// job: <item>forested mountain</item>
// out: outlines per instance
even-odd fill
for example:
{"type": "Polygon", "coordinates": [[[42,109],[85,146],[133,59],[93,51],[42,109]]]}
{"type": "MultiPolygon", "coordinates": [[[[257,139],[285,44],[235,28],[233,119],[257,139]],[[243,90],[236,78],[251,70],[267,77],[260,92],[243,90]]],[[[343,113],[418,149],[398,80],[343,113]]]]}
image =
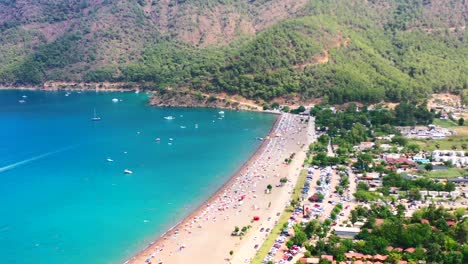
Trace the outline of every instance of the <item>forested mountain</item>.
{"type": "Polygon", "coordinates": [[[468,17],[468,2],[461,0],[194,0],[0,0],[0,82],[4,85],[39,85],[48,80],[101,82],[106,81],[137,83],[148,89],[187,88],[210,92],[227,92],[255,99],[271,100],[280,97],[292,97],[306,99],[321,97],[333,103],[352,101],[376,102],[381,100],[396,101],[423,98],[429,93],[441,91],[458,92],[468,87],[468,50],[465,25],[468,17]]]}

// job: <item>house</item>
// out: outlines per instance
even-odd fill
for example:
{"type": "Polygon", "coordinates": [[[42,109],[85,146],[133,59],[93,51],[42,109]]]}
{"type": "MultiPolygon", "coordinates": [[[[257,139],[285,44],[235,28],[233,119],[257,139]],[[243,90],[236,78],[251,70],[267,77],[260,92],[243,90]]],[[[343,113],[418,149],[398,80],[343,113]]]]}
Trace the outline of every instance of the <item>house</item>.
{"type": "Polygon", "coordinates": [[[441,150],[437,150],[432,153],[432,157],[434,161],[439,162],[445,162],[450,161],[454,165],[459,166],[463,166],[468,165],[468,156],[466,156],[464,151],[459,151],[441,150]]]}
{"type": "Polygon", "coordinates": [[[384,223],[384,219],[378,218],[376,219],[375,220],[375,225],[378,226],[382,225],[384,223]]]}
{"type": "Polygon", "coordinates": [[[397,247],[393,249],[393,251],[402,252],[403,252],[403,248],[397,247]]]}
{"type": "Polygon", "coordinates": [[[320,261],[320,259],[315,257],[311,258],[302,258],[298,260],[302,263],[309,264],[318,264],[320,261]]]}
{"type": "Polygon", "coordinates": [[[414,166],[412,167],[416,166],[416,164],[415,162],[403,157],[397,158],[395,158],[397,159],[388,157],[387,156],[386,161],[389,165],[397,165],[401,166],[403,165],[414,166]]]}
{"type": "Polygon", "coordinates": [[[426,158],[427,157],[423,154],[417,154],[412,157],[412,160],[417,163],[424,164],[426,164],[430,162],[430,160],[426,158]]]}
{"type": "Polygon", "coordinates": [[[336,226],[334,229],[334,234],[342,238],[353,238],[360,233],[361,229],[356,227],[342,227],[336,226]]]}
{"type": "Polygon", "coordinates": [[[393,147],[389,144],[381,144],[380,147],[382,150],[387,151],[391,149],[393,147]]]}
{"type": "Polygon", "coordinates": [[[412,253],[411,254],[415,252],[415,248],[411,247],[406,249],[405,248],[404,252],[408,253],[412,253]]]}
{"type": "Polygon", "coordinates": [[[456,221],[451,219],[447,220],[446,221],[448,226],[454,226],[456,223],[456,221]]]}
{"type": "Polygon", "coordinates": [[[448,179],[448,181],[454,183],[456,185],[464,185],[468,184],[468,177],[464,177],[466,178],[454,178],[448,179]]]}
{"type": "Polygon", "coordinates": [[[359,221],[354,223],[354,227],[359,228],[363,227],[365,224],[366,223],[362,222],[359,221]]]}
{"type": "Polygon", "coordinates": [[[362,259],[364,255],[360,253],[348,252],[350,253],[346,253],[344,254],[346,258],[346,259],[353,260],[357,260],[362,259]]]}
{"type": "Polygon", "coordinates": [[[334,258],[332,255],[323,255],[322,254],[321,259],[329,260],[327,261],[333,262],[334,258]]]}
{"type": "Polygon", "coordinates": [[[359,149],[362,150],[371,149],[375,144],[376,143],[370,142],[361,142],[358,146],[359,149]]]}
{"type": "Polygon", "coordinates": [[[374,260],[379,261],[385,261],[387,258],[387,256],[377,254],[377,255],[374,256],[374,260]]]}

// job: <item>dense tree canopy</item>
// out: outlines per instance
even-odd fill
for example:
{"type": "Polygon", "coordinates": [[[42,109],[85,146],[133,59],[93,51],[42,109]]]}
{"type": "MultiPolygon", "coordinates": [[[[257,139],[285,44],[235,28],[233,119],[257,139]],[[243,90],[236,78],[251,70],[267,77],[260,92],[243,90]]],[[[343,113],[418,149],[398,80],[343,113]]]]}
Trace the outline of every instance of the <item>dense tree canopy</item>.
{"type": "MultiPolygon", "coordinates": [[[[124,23],[135,23],[139,26],[129,31],[121,30],[92,32],[90,25],[84,21],[56,39],[46,40],[44,36],[36,36],[37,32],[24,30],[13,23],[2,25],[0,41],[0,82],[4,84],[39,84],[47,80],[71,80],[96,82],[111,81],[144,83],[144,88],[186,87],[202,91],[240,94],[249,98],[268,100],[284,96],[298,96],[304,99],[323,97],[326,103],[341,103],[350,101],[377,102],[383,100],[396,101],[420,99],[435,91],[460,92],[467,87],[468,69],[463,54],[467,54],[468,48],[463,37],[464,30],[459,27],[459,12],[445,12],[448,22],[442,20],[431,12],[431,1],[412,1],[394,0],[390,1],[334,0],[315,0],[297,12],[297,16],[272,26],[252,37],[240,38],[225,46],[212,46],[200,48],[181,42],[163,34],[146,31],[145,43],[134,43],[142,50],[128,52],[125,59],[115,60],[112,52],[103,54],[104,45],[108,48],[125,35],[139,32],[145,24],[145,18],[141,8],[146,5],[146,1],[130,1],[119,6],[130,20],[124,23]],[[25,45],[23,50],[13,44],[19,41],[35,43],[36,47],[25,45]],[[93,39],[104,41],[98,44],[93,39]]],[[[77,0],[66,5],[56,0],[42,7],[45,15],[36,22],[52,23],[80,17],[92,5],[89,1],[77,0]]],[[[244,8],[235,1],[197,1],[202,9],[221,5],[235,5],[244,8]]],[[[419,112],[410,105],[400,105],[397,113],[419,112]]],[[[426,118],[415,114],[414,118],[402,119],[402,124],[410,124],[426,118]]],[[[0,5],[9,6],[15,5],[15,1],[1,1],[0,5]]],[[[109,2],[112,13],[118,14],[119,10],[109,2]]],[[[181,5],[191,5],[193,1],[177,1],[181,5]]],[[[259,6],[262,2],[256,1],[248,5],[259,6]]],[[[26,21],[16,21],[20,24],[26,21]]]]}

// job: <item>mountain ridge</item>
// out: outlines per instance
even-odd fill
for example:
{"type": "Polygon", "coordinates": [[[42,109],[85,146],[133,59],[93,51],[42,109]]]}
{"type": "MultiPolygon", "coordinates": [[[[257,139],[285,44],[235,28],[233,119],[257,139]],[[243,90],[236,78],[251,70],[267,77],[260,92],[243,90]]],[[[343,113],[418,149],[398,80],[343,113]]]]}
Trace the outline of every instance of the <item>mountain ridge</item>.
{"type": "Polygon", "coordinates": [[[385,1],[381,0],[312,0],[288,1],[272,0],[164,0],[160,1],[144,0],[54,0],[50,1],[0,0],[0,82],[4,85],[38,85],[46,81],[117,82],[135,83],[149,89],[163,89],[167,87],[178,87],[210,92],[228,92],[249,98],[267,100],[288,95],[309,98],[323,97],[331,102],[360,101],[374,102],[383,99],[391,101],[422,98],[433,91],[459,92],[467,87],[467,67],[462,58],[468,55],[465,37],[468,4],[460,0],[418,0],[409,2],[402,0],[385,1]],[[338,39],[346,39],[347,45],[333,45],[338,39]]]}

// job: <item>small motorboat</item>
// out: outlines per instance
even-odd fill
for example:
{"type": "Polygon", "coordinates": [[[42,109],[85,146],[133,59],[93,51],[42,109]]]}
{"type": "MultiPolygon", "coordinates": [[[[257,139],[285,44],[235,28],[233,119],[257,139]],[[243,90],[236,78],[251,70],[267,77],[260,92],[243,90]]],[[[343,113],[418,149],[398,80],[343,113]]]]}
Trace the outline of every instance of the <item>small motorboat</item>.
{"type": "Polygon", "coordinates": [[[27,98],[27,96],[25,95],[23,95],[22,98],[27,98]]]}
{"type": "Polygon", "coordinates": [[[170,141],[173,141],[173,138],[169,138],[170,141]]]}
{"type": "Polygon", "coordinates": [[[224,111],[220,111],[218,112],[220,115],[224,115],[226,113],[224,111]]]}
{"type": "Polygon", "coordinates": [[[19,100],[18,102],[22,104],[27,102],[24,100],[19,100]]]}
{"type": "Polygon", "coordinates": [[[195,128],[198,128],[198,124],[195,124],[195,128]]]}
{"type": "Polygon", "coordinates": [[[133,171],[126,169],[124,171],[125,174],[133,174],[133,171]]]}
{"type": "Polygon", "coordinates": [[[164,118],[164,119],[169,120],[173,120],[176,118],[172,116],[167,116],[165,117],[164,118]]]}
{"type": "Polygon", "coordinates": [[[116,103],[120,101],[118,100],[120,99],[114,98],[113,97],[112,102],[116,103]]]}
{"type": "Polygon", "coordinates": [[[185,129],[187,127],[185,126],[180,126],[180,128],[185,129]]]}
{"type": "Polygon", "coordinates": [[[162,140],[160,138],[156,138],[155,141],[160,142],[162,140]]]}
{"type": "Polygon", "coordinates": [[[110,158],[107,158],[108,163],[109,162],[113,162],[114,160],[110,158]]]}

